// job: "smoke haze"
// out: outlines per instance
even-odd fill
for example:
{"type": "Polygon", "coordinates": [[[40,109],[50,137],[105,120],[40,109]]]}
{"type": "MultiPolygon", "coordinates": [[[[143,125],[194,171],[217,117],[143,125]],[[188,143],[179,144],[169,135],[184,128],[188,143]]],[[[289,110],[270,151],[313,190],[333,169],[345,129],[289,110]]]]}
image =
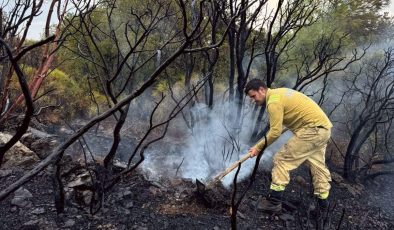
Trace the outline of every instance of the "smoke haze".
{"type": "MultiPolygon", "coordinates": [[[[236,111],[236,105],[231,103],[218,104],[211,110],[204,104],[196,104],[193,108],[193,114],[197,121],[192,131],[189,130],[187,135],[179,148],[174,147],[166,154],[153,151],[147,154],[147,158],[142,165],[142,169],[147,173],[149,178],[154,180],[164,176],[172,177],[176,176],[195,180],[196,179],[207,182],[220,173],[248,152],[248,150],[251,146],[247,144],[256,121],[251,118],[253,106],[246,103],[242,112],[241,129],[233,126],[233,122],[236,111]]],[[[260,161],[260,167],[266,170],[270,170],[272,166],[272,157],[277,150],[292,136],[292,132],[285,132],[280,139],[266,149],[260,161]]],[[[252,158],[243,163],[237,181],[241,181],[250,175],[254,167],[256,158],[252,158]]],[[[229,187],[232,183],[236,170],[235,170],[221,180],[224,186],[229,187]]]]}

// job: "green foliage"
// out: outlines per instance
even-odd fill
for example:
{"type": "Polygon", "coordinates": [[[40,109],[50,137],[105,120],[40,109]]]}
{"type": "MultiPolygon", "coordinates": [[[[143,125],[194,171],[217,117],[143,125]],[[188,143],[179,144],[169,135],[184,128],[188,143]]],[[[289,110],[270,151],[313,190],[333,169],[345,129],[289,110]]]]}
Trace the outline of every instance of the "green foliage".
{"type": "MultiPolygon", "coordinates": [[[[53,105],[61,105],[55,112],[56,116],[63,119],[71,119],[82,116],[85,117],[93,114],[96,110],[96,106],[91,100],[91,95],[83,89],[79,83],[74,80],[68,75],[61,70],[55,69],[49,74],[40,91],[39,95],[46,95],[39,101],[42,106],[53,105]],[[50,93],[46,94],[47,91],[51,91],[50,93]]],[[[99,104],[103,104],[105,101],[105,97],[99,93],[93,90],[93,95],[95,96],[96,100],[99,104]]]]}
{"type": "MultiPolygon", "coordinates": [[[[9,88],[11,98],[15,98],[19,96],[22,92],[20,89],[20,85],[16,73],[14,72],[12,77],[11,80],[9,88]]],[[[32,80],[32,78],[37,70],[37,69],[28,65],[22,64],[20,67],[24,75],[28,81],[32,80]]]]}
{"type": "Polygon", "coordinates": [[[160,81],[156,84],[152,93],[155,97],[159,97],[162,93],[164,93],[168,91],[168,84],[166,80],[162,80],[160,81]]]}
{"type": "MultiPolygon", "coordinates": [[[[64,42],[65,46],[60,49],[56,64],[61,63],[59,70],[63,71],[63,75],[55,71],[59,81],[56,86],[67,96],[66,88],[70,87],[73,94],[79,96],[69,106],[81,106],[82,100],[86,100],[85,104],[89,115],[96,107],[90,103],[91,93],[99,100],[101,104],[105,104],[104,82],[114,75],[119,65],[119,54],[125,55],[130,49],[127,41],[132,43],[142,34],[142,28],[138,28],[139,22],[134,15],[138,15],[141,21],[147,23],[150,19],[149,8],[153,13],[158,6],[158,1],[115,0],[116,7],[111,14],[111,21],[119,46],[119,48],[110,35],[110,27],[107,16],[109,6],[113,1],[106,2],[96,8],[86,21],[87,25],[82,25],[84,33],[76,32],[74,28],[80,28],[79,19],[72,22],[74,26],[67,29],[73,34],[64,42]],[[133,31],[129,30],[126,38],[124,27],[126,23],[133,31]],[[90,39],[86,33],[90,28],[94,39],[90,39]],[[87,56],[84,57],[78,56],[81,52],[87,56]],[[98,29],[92,26],[98,24],[98,29]],[[108,71],[101,67],[105,65],[108,71]],[[65,84],[64,88],[61,84],[65,84]]],[[[319,42],[330,40],[328,50],[333,49],[340,43],[342,47],[338,55],[344,54],[362,44],[379,39],[391,23],[391,19],[382,13],[383,7],[387,5],[388,0],[353,1],[339,0],[325,1],[321,0],[321,6],[315,13],[314,17],[319,19],[313,25],[302,28],[291,45],[291,49],[286,54],[282,54],[278,67],[277,77],[274,83],[276,87],[285,86],[292,87],[297,73],[295,68],[301,65],[305,59],[312,68],[318,59],[315,55],[319,42]]],[[[149,36],[137,50],[142,51],[128,59],[128,64],[141,64],[153,55],[153,58],[135,73],[127,84],[126,89],[122,95],[132,92],[134,88],[149,77],[156,67],[154,52],[172,35],[172,31],[179,28],[181,24],[174,22],[172,17],[157,24],[155,28],[150,32],[149,36]]],[[[178,85],[184,85],[185,65],[185,58],[179,58],[173,62],[156,84],[151,92],[154,97],[169,93],[168,82],[173,86],[178,85]]],[[[219,48],[219,58],[214,69],[214,82],[219,91],[228,84],[229,64],[228,40],[219,48]]],[[[195,59],[194,68],[194,78],[198,78],[206,69],[206,59],[202,52],[192,54],[195,59]]],[[[264,55],[254,60],[251,70],[251,77],[260,77],[265,74],[264,55]]],[[[113,82],[111,87],[116,92],[122,88],[129,76],[129,70],[125,67],[120,73],[119,79],[113,82]]],[[[210,36],[209,23],[207,31],[203,32],[203,39],[193,44],[191,48],[208,45],[210,36]]],[[[162,51],[162,61],[175,50],[175,45],[170,44],[162,51]]],[[[264,49],[264,42],[261,38],[256,44],[255,52],[262,53],[264,49]]],[[[220,40],[226,25],[218,23],[217,40],[220,40]]],[[[168,0],[169,8],[168,14],[180,14],[174,10],[176,3],[168,0]]],[[[192,20],[191,5],[188,1],[186,5],[188,21],[192,20]]],[[[246,55],[250,55],[252,39],[249,39],[246,44],[247,48],[246,55]]],[[[252,31],[251,38],[259,36],[257,31],[252,31]]],[[[287,36],[292,37],[293,30],[287,36]]],[[[248,61],[246,57],[245,68],[248,61]]],[[[280,41],[286,42],[286,38],[280,41]]],[[[77,114],[76,109],[73,114],[77,114]]]]}
{"type": "Polygon", "coordinates": [[[328,13],[326,16],[328,23],[338,28],[342,31],[350,35],[351,39],[355,41],[358,44],[367,43],[373,41],[378,41],[381,37],[385,35],[386,30],[391,26],[392,20],[382,9],[390,4],[388,0],[354,0],[350,1],[342,0],[331,1],[328,13]]]}
{"type": "MultiPolygon", "coordinates": [[[[60,51],[59,62],[67,60],[61,67],[62,70],[68,73],[78,82],[83,81],[87,77],[95,78],[91,85],[92,89],[104,94],[104,88],[103,83],[114,76],[118,69],[122,60],[132,48],[137,40],[143,35],[144,31],[140,23],[146,27],[151,19],[152,15],[162,2],[152,1],[130,1],[123,0],[114,2],[104,2],[91,13],[85,23],[79,26],[79,20],[74,20],[68,30],[73,35],[66,40],[63,47],[60,51]],[[116,4],[115,8],[111,11],[109,10],[112,4],[116,4]],[[127,26],[127,36],[125,36],[125,27],[127,26]],[[137,20],[135,15],[138,15],[139,20],[137,20]]],[[[124,89],[126,94],[132,91],[134,86],[138,85],[148,77],[153,72],[156,67],[155,58],[150,61],[145,63],[167,39],[166,36],[170,36],[171,23],[164,20],[156,25],[155,29],[149,32],[149,36],[138,44],[137,51],[144,51],[128,57],[127,61],[128,65],[137,67],[142,66],[138,71],[132,74],[131,81],[128,81],[130,75],[130,69],[124,66],[120,72],[116,80],[112,82],[111,86],[115,94],[124,89]],[[127,81],[127,87],[123,87],[127,81]]],[[[162,51],[163,59],[173,51],[168,48],[162,51]]],[[[162,9],[160,12],[164,13],[162,9]]]]}
{"type": "Polygon", "coordinates": [[[274,87],[292,87],[294,86],[297,75],[303,75],[316,66],[322,57],[323,59],[326,54],[336,53],[332,58],[346,56],[347,53],[356,48],[361,40],[361,38],[355,40],[354,38],[355,34],[350,34],[345,29],[345,23],[343,19],[339,19],[337,13],[345,17],[344,12],[340,12],[341,9],[331,3],[326,3],[316,12],[317,16],[317,21],[311,25],[303,28],[299,31],[290,51],[280,57],[279,68],[280,70],[277,75],[276,82],[273,83],[274,87]],[[302,66],[300,74],[296,70],[302,66]],[[285,62],[286,62],[285,66],[280,66],[285,62]],[[339,47],[338,52],[335,50],[339,47]]]}

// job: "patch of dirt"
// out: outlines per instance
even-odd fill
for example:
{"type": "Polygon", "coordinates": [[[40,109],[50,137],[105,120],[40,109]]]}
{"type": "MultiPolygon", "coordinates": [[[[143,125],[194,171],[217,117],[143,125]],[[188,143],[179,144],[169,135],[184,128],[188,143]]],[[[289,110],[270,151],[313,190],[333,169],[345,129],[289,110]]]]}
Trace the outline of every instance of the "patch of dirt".
{"type": "MultiPolygon", "coordinates": [[[[33,195],[26,207],[18,207],[12,204],[13,194],[1,202],[0,217],[0,229],[141,229],[229,229],[231,225],[230,218],[230,211],[231,191],[220,190],[223,200],[210,206],[196,194],[196,186],[193,181],[181,179],[166,180],[153,182],[145,180],[143,176],[137,173],[124,178],[109,191],[105,194],[103,206],[97,214],[91,215],[88,207],[76,203],[72,200],[67,201],[65,213],[57,215],[53,200],[53,191],[50,177],[43,172],[23,186],[33,195]]],[[[310,184],[305,168],[301,168],[292,174],[292,178],[298,176],[296,180],[292,180],[286,191],[286,202],[291,206],[295,206],[295,210],[287,209],[287,211],[279,215],[264,214],[258,207],[261,200],[268,191],[269,179],[269,173],[259,172],[251,189],[246,195],[239,208],[237,223],[238,229],[301,229],[301,225],[306,229],[315,229],[316,221],[310,215],[309,208],[314,205],[314,200],[311,195],[310,184]]],[[[339,223],[341,223],[340,229],[394,229],[394,222],[385,210],[369,204],[365,200],[374,191],[368,190],[363,190],[361,195],[352,195],[347,189],[333,181],[331,195],[331,225],[328,229],[337,229],[339,223]]],[[[0,189],[4,189],[11,183],[21,176],[22,172],[14,172],[0,178],[0,189]]],[[[238,192],[246,188],[247,181],[238,184],[238,192]]]]}
{"type": "Polygon", "coordinates": [[[375,181],[368,186],[368,188],[370,192],[368,195],[367,200],[368,205],[381,209],[383,213],[384,212],[390,215],[391,218],[394,219],[394,193],[393,195],[394,187],[394,176],[392,175],[385,175],[379,177],[375,179],[375,181]]]}

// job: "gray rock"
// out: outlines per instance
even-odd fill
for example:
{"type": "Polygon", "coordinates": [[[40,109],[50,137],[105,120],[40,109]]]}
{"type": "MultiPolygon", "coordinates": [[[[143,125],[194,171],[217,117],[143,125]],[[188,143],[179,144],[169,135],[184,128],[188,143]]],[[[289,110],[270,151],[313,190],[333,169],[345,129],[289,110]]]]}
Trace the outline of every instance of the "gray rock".
{"type": "Polygon", "coordinates": [[[131,212],[127,209],[120,207],[119,206],[119,210],[122,214],[129,215],[131,212]]]}
{"type": "Polygon", "coordinates": [[[32,202],[28,200],[26,200],[19,198],[14,198],[11,200],[11,204],[22,208],[23,207],[30,207],[32,206],[32,202]]]}
{"type": "Polygon", "coordinates": [[[238,216],[242,219],[246,219],[246,216],[242,213],[239,211],[237,212],[237,216],[238,216]]]}
{"type": "Polygon", "coordinates": [[[31,220],[23,224],[25,226],[29,226],[38,225],[39,224],[39,220],[35,219],[37,220],[31,220]]]}
{"type": "MultiPolygon", "coordinates": [[[[5,153],[4,158],[4,163],[2,166],[3,169],[11,169],[17,167],[24,169],[31,169],[33,166],[39,159],[36,154],[20,142],[19,141],[5,153]]],[[[3,133],[0,132],[0,144],[3,144],[9,141],[12,137],[11,135],[3,133]]]]}
{"type": "Polygon", "coordinates": [[[30,207],[32,204],[33,203],[29,200],[34,197],[33,196],[28,190],[22,187],[15,191],[15,195],[13,199],[11,200],[11,204],[20,207],[30,207]]]}
{"type": "Polygon", "coordinates": [[[220,230],[220,227],[216,226],[214,226],[213,230],[220,230]]]}
{"type": "Polygon", "coordinates": [[[5,177],[11,174],[12,172],[12,170],[8,169],[10,170],[0,170],[0,177],[5,177]]]}
{"type": "Polygon", "coordinates": [[[84,203],[86,204],[90,204],[92,197],[93,193],[90,191],[83,191],[83,195],[84,203]]]}
{"type": "Polygon", "coordinates": [[[50,134],[34,128],[33,127],[29,127],[28,130],[29,133],[27,134],[31,133],[33,137],[37,139],[50,138],[56,137],[56,135],[50,134]]]}
{"type": "Polygon", "coordinates": [[[287,222],[288,221],[295,221],[295,219],[293,215],[287,214],[283,214],[279,216],[280,219],[287,222]]]}
{"type": "Polygon", "coordinates": [[[129,209],[133,207],[134,205],[133,201],[129,201],[131,202],[126,202],[124,205],[124,207],[129,209]]]}
{"type": "Polygon", "coordinates": [[[117,196],[116,197],[119,199],[127,198],[131,198],[132,196],[132,192],[128,189],[123,189],[115,195],[117,196]]]}
{"type": "Polygon", "coordinates": [[[68,183],[67,187],[71,188],[82,185],[90,185],[91,183],[91,178],[89,172],[85,172],[82,174],[78,175],[76,179],[75,180],[68,183]]]}
{"type": "Polygon", "coordinates": [[[71,227],[75,225],[75,221],[71,219],[69,219],[64,223],[64,227],[71,227]]]}
{"type": "Polygon", "coordinates": [[[19,189],[15,191],[15,197],[28,198],[33,198],[33,196],[30,191],[22,187],[20,188],[19,189]]]}
{"type": "Polygon", "coordinates": [[[45,209],[43,208],[38,208],[34,209],[31,213],[37,215],[44,214],[45,213],[45,209]]]}

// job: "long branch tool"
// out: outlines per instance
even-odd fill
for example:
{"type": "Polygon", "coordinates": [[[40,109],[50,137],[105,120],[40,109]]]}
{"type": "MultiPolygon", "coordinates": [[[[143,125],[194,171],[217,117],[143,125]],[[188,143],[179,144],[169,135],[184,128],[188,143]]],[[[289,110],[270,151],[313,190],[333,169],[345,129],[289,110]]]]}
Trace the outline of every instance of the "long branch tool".
{"type": "Polygon", "coordinates": [[[196,179],[197,189],[197,193],[201,195],[204,195],[207,190],[219,185],[222,178],[223,178],[236,168],[242,163],[251,157],[249,156],[251,155],[247,154],[227,168],[222,172],[213,178],[213,180],[211,181],[206,185],[200,181],[201,180],[196,179]]]}

